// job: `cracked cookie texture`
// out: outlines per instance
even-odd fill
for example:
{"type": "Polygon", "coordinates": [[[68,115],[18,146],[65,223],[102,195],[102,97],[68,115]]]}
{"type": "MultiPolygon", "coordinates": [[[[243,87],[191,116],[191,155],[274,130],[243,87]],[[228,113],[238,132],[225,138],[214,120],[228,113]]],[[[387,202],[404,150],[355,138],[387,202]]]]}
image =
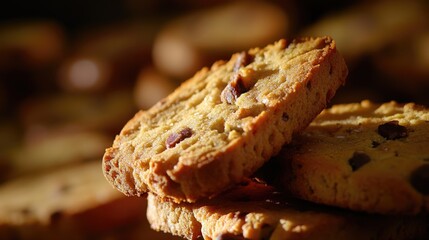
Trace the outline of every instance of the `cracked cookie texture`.
{"type": "Polygon", "coordinates": [[[194,202],[202,198],[213,196],[254,173],[259,168],[286,143],[290,142],[292,135],[302,130],[324,109],[339,87],[344,83],[348,71],[343,58],[336,49],[335,42],[329,37],[305,38],[288,41],[283,39],[262,48],[256,48],[234,54],[229,61],[217,61],[209,68],[203,68],[168,96],[148,110],[138,112],[124,127],[114,140],[112,147],[106,149],[103,159],[103,171],[108,181],[125,194],[140,196],[150,192],[164,198],[169,198],[176,202],[194,202]]]}
{"type": "Polygon", "coordinates": [[[273,187],[255,179],[249,179],[211,199],[199,201],[195,203],[175,203],[158,197],[152,194],[148,194],[148,201],[147,216],[152,228],[189,239],[234,239],[238,240],[275,239],[295,240],[302,239],[423,239],[428,235],[427,215],[419,216],[389,216],[356,212],[314,204],[296,199],[285,193],[273,187]]]}
{"type": "Polygon", "coordinates": [[[401,104],[397,102],[376,103],[365,100],[359,103],[339,104],[325,110],[310,124],[308,128],[293,139],[292,143],[282,149],[281,153],[266,165],[263,170],[269,178],[273,179],[273,175],[279,177],[275,180],[284,189],[297,197],[314,202],[373,213],[392,214],[404,214],[413,215],[428,212],[429,208],[429,108],[412,103],[401,104]]]}

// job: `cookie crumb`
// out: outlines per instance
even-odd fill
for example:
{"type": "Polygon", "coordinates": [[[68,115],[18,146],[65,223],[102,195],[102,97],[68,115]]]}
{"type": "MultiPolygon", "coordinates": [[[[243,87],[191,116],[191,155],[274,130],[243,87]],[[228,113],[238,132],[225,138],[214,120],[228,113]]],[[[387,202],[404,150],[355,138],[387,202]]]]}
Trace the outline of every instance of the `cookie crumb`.
{"type": "Polygon", "coordinates": [[[380,144],[380,143],[376,141],[372,141],[372,148],[375,148],[379,146],[380,144]]]}

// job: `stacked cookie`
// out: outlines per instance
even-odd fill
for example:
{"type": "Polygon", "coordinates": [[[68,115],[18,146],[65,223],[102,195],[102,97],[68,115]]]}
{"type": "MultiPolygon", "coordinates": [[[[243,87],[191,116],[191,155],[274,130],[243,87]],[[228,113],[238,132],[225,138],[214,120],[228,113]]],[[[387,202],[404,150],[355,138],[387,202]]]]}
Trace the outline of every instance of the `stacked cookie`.
{"type": "MultiPolygon", "coordinates": [[[[372,117],[368,112],[360,109],[369,104],[346,106],[339,116],[323,119],[323,114],[317,118],[346,79],[347,67],[333,40],[328,37],[295,39],[291,41],[281,40],[263,48],[256,48],[233,55],[229,61],[218,61],[210,68],[204,68],[178,88],[171,94],[148,110],[139,112],[127,123],[103,157],[103,172],[108,181],[127,196],[148,196],[148,206],[147,217],[153,228],[191,239],[279,239],[396,238],[423,237],[428,228],[425,216],[393,216],[371,215],[319,205],[304,200],[370,212],[379,212],[370,208],[357,207],[351,200],[362,201],[349,192],[349,176],[371,165],[379,155],[364,152],[367,148],[357,149],[356,142],[344,142],[341,137],[331,145],[333,153],[328,153],[334,163],[322,160],[314,164],[308,159],[316,159],[325,153],[309,146],[308,156],[293,151],[299,139],[309,133],[320,120],[334,125],[346,134],[352,134],[354,121],[372,117]],[[343,144],[356,149],[351,156],[334,151],[343,144]],[[319,197],[315,192],[328,193],[319,197]],[[351,119],[340,121],[345,115],[351,119]],[[340,196],[351,196],[343,201],[340,196]],[[343,155],[347,156],[347,160],[340,160],[343,155]],[[297,200],[292,195],[305,199],[297,200]],[[316,118],[316,122],[308,125],[316,118]]],[[[411,110],[412,117],[408,117],[397,108],[382,107],[375,113],[381,120],[370,126],[382,126],[377,138],[369,139],[371,149],[382,151],[398,138],[419,141],[419,151],[423,152],[425,136],[414,128],[405,126],[405,120],[425,127],[428,120],[427,115],[411,110]],[[398,137],[391,137],[390,128],[401,129],[398,137]]],[[[426,178],[423,167],[422,173],[413,174],[411,184],[415,199],[424,195],[426,178]]],[[[356,190],[364,193],[363,199],[372,198],[372,193],[363,188],[356,190]]],[[[417,213],[423,211],[424,207],[417,207],[408,213],[417,213]]],[[[414,164],[407,169],[419,169],[417,157],[414,164]]],[[[377,169],[392,163],[383,160],[377,169]]],[[[384,207],[379,197],[375,202],[384,207]]],[[[407,153],[397,150],[398,156],[407,153]]],[[[303,146],[313,142],[304,140],[303,146]]],[[[422,200],[420,206],[428,205],[422,200]]],[[[320,128],[325,128],[325,124],[320,124],[320,128]]],[[[386,174],[380,172],[380,178],[386,174]]],[[[377,187],[370,183],[369,187],[377,187]]]]}
{"type": "Polygon", "coordinates": [[[392,101],[384,104],[377,104],[367,101],[361,103],[345,104],[340,104],[325,110],[311,123],[309,127],[294,139],[293,143],[285,147],[279,155],[266,165],[270,170],[270,180],[276,171],[279,177],[277,182],[294,195],[310,201],[373,213],[413,215],[428,212],[429,208],[429,109],[411,103],[401,104],[392,101]],[[284,169],[281,173],[275,169],[284,169]]]}

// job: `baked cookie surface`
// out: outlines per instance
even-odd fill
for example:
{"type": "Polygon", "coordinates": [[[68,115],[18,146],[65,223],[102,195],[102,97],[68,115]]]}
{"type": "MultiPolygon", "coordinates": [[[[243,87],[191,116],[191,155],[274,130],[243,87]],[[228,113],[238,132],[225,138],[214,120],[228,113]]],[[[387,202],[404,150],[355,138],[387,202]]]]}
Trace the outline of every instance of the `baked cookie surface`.
{"type": "Polygon", "coordinates": [[[427,108],[410,103],[404,104],[393,102],[378,104],[366,101],[358,103],[335,105],[331,108],[325,110],[311,123],[307,129],[297,136],[290,145],[286,146],[274,160],[271,166],[267,165],[266,171],[271,178],[274,173],[280,177],[283,187],[296,196],[310,201],[362,211],[389,214],[415,214],[429,211],[429,112],[427,108]]]}
{"type": "Polygon", "coordinates": [[[252,179],[209,200],[205,200],[194,203],[175,203],[161,199],[153,194],[148,194],[148,203],[147,216],[152,228],[159,231],[163,231],[189,239],[282,239],[288,240],[297,239],[424,239],[428,230],[427,219],[423,216],[416,217],[404,216],[386,216],[360,213],[317,205],[292,198],[270,186],[252,179]]]}
{"type": "Polygon", "coordinates": [[[255,172],[267,160],[279,151],[282,145],[290,141],[292,134],[305,128],[320,112],[344,82],[347,74],[347,68],[343,59],[336,50],[334,41],[330,37],[297,39],[292,41],[281,40],[264,48],[257,48],[244,52],[234,54],[230,60],[216,62],[210,69],[204,68],[167,97],[148,110],[139,112],[125,126],[115,140],[112,147],[107,149],[103,158],[103,171],[106,177],[114,186],[127,195],[142,195],[149,191],[163,197],[168,197],[177,202],[184,201],[193,202],[203,197],[212,196],[255,172]]]}

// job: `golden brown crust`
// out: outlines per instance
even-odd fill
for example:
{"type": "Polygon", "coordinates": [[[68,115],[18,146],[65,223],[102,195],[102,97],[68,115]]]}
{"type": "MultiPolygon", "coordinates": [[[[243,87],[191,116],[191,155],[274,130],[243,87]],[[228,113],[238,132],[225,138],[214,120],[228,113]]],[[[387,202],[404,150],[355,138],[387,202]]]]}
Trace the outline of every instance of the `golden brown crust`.
{"type": "Polygon", "coordinates": [[[256,181],[247,181],[242,184],[210,200],[203,200],[196,203],[174,203],[149,194],[147,216],[152,228],[190,239],[285,239],[291,240],[298,239],[419,239],[427,234],[428,228],[425,217],[384,216],[364,214],[321,206],[291,198],[271,186],[256,181]]]}
{"type": "Polygon", "coordinates": [[[103,160],[103,171],[107,179],[117,188],[128,195],[141,195],[150,191],[162,197],[169,197],[176,201],[195,201],[200,198],[212,196],[253,173],[268,159],[279,151],[282,145],[290,141],[292,134],[305,128],[311,121],[325,106],[345,80],[347,73],[347,68],[343,59],[335,48],[335,44],[329,37],[300,39],[289,42],[281,40],[262,49],[256,48],[245,53],[252,60],[245,64],[240,63],[242,54],[234,54],[229,62],[218,61],[210,69],[204,68],[193,77],[184,83],[170,95],[147,111],[141,111],[127,123],[115,140],[112,147],[106,150],[103,160]],[[237,78],[241,81],[244,89],[233,87],[235,98],[232,102],[222,100],[222,91],[237,78]],[[238,67],[234,67],[238,61],[238,67]]]}

